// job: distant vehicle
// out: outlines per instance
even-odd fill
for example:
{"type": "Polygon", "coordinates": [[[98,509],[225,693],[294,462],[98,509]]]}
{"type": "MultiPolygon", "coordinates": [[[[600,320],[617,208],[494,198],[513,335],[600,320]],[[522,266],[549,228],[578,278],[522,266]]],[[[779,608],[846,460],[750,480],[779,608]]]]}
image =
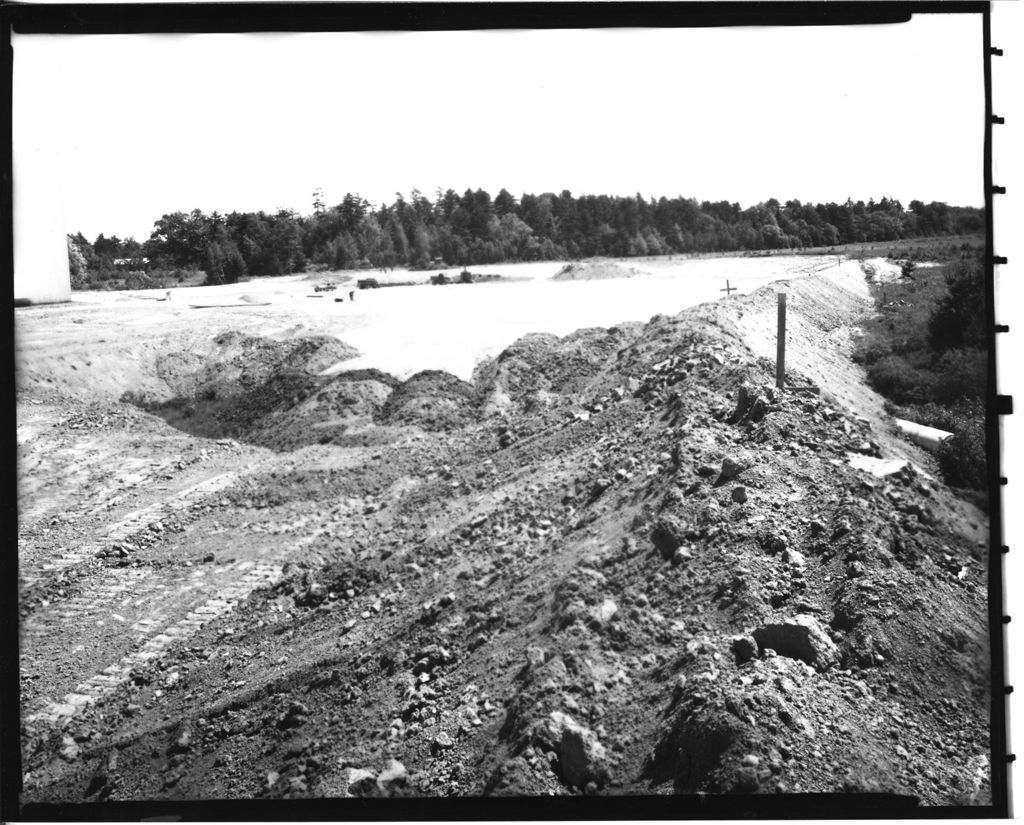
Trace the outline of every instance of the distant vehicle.
{"type": "Polygon", "coordinates": [[[317,292],[321,292],[332,291],[336,290],[337,286],[331,283],[324,283],[326,284],[315,285],[313,289],[317,292]]]}
{"type": "Polygon", "coordinates": [[[377,279],[371,278],[357,280],[357,288],[364,289],[380,288],[380,284],[377,279]]]}

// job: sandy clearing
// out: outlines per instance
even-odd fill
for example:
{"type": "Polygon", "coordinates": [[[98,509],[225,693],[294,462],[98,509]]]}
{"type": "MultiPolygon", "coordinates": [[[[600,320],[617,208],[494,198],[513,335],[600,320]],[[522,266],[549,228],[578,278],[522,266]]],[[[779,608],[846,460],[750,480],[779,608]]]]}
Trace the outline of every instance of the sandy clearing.
{"type": "MultiPolygon", "coordinates": [[[[107,387],[113,396],[146,381],[152,363],[167,340],[199,346],[225,329],[281,338],[318,334],[333,335],[359,349],[362,356],[338,368],[375,367],[404,378],[422,369],[442,369],[467,380],[480,359],[497,353],[530,331],[566,334],[580,328],[647,320],[657,313],[672,314],[699,303],[720,298],[726,279],[742,294],[779,278],[793,277],[836,264],[833,257],[780,256],[765,258],[719,258],[627,263],[644,275],[632,278],[584,282],[550,280],[561,263],[503,265],[479,268],[481,272],[503,275],[514,280],[466,285],[398,287],[357,291],[353,303],[343,289],[344,302],[309,299],[307,275],[254,280],[247,283],[173,290],[171,302],[136,300],[128,293],[76,292],[72,304],[21,309],[16,312],[16,358],[20,384],[47,383],[70,388],[89,381],[90,392],[107,387]],[[192,303],[233,305],[231,309],[189,310],[192,303]],[[244,296],[271,306],[256,306],[240,301],[244,296]]],[[[394,272],[388,275],[398,281],[432,273],[394,272]]]]}

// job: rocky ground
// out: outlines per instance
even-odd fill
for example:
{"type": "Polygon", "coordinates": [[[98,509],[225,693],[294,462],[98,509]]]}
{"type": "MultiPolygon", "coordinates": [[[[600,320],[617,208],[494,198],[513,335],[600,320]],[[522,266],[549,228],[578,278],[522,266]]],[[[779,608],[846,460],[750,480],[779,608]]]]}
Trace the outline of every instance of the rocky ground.
{"type": "Polygon", "coordinates": [[[320,336],[275,340],[223,330],[185,345],[157,341],[123,368],[126,381],[51,380],[43,358],[18,372],[23,803],[344,797],[895,793],[927,806],[990,804],[986,516],[937,481],[929,457],[900,439],[848,356],[858,319],[871,310],[863,286],[839,270],[790,283],[789,388],[774,390],[775,289],[767,288],[640,324],[524,338],[478,368],[472,383],[432,371],[401,381],[372,369],[319,376],[324,366],[347,356],[344,343],[320,336]]]}

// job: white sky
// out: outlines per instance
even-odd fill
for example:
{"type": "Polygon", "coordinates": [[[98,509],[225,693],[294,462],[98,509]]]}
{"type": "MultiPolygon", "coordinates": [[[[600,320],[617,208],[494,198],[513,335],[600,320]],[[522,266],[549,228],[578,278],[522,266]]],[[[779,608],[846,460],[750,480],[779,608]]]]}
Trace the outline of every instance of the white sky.
{"type": "Polygon", "coordinates": [[[737,201],[745,207],[772,197],[816,202],[891,197],[982,206],[984,105],[981,15],[918,15],[908,24],[886,26],[640,30],[306,34],[54,36],[14,34],[15,209],[18,159],[30,150],[51,159],[59,179],[68,231],[146,239],[159,215],[174,211],[312,210],[312,191],[321,186],[331,206],[351,190],[378,204],[417,188],[432,199],[437,187],[488,191],[602,193],[737,201]]]}

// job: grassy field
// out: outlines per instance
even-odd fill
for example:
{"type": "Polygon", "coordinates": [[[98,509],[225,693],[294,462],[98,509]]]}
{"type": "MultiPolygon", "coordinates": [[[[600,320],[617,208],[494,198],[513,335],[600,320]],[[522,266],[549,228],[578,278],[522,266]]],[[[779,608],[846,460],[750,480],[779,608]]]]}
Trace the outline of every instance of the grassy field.
{"type": "Polygon", "coordinates": [[[840,246],[808,248],[795,253],[808,255],[839,254],[857,258],[885,257],[892,259],[904,259],[918,261],[936,261],[941,262],[959,260],[963,255],[972,256],[978,252],[984,252],[985,240],[983,235],[964,235],[929,238],[915,238],[892,241],[880,241],[849,244],[840,246]]]}

